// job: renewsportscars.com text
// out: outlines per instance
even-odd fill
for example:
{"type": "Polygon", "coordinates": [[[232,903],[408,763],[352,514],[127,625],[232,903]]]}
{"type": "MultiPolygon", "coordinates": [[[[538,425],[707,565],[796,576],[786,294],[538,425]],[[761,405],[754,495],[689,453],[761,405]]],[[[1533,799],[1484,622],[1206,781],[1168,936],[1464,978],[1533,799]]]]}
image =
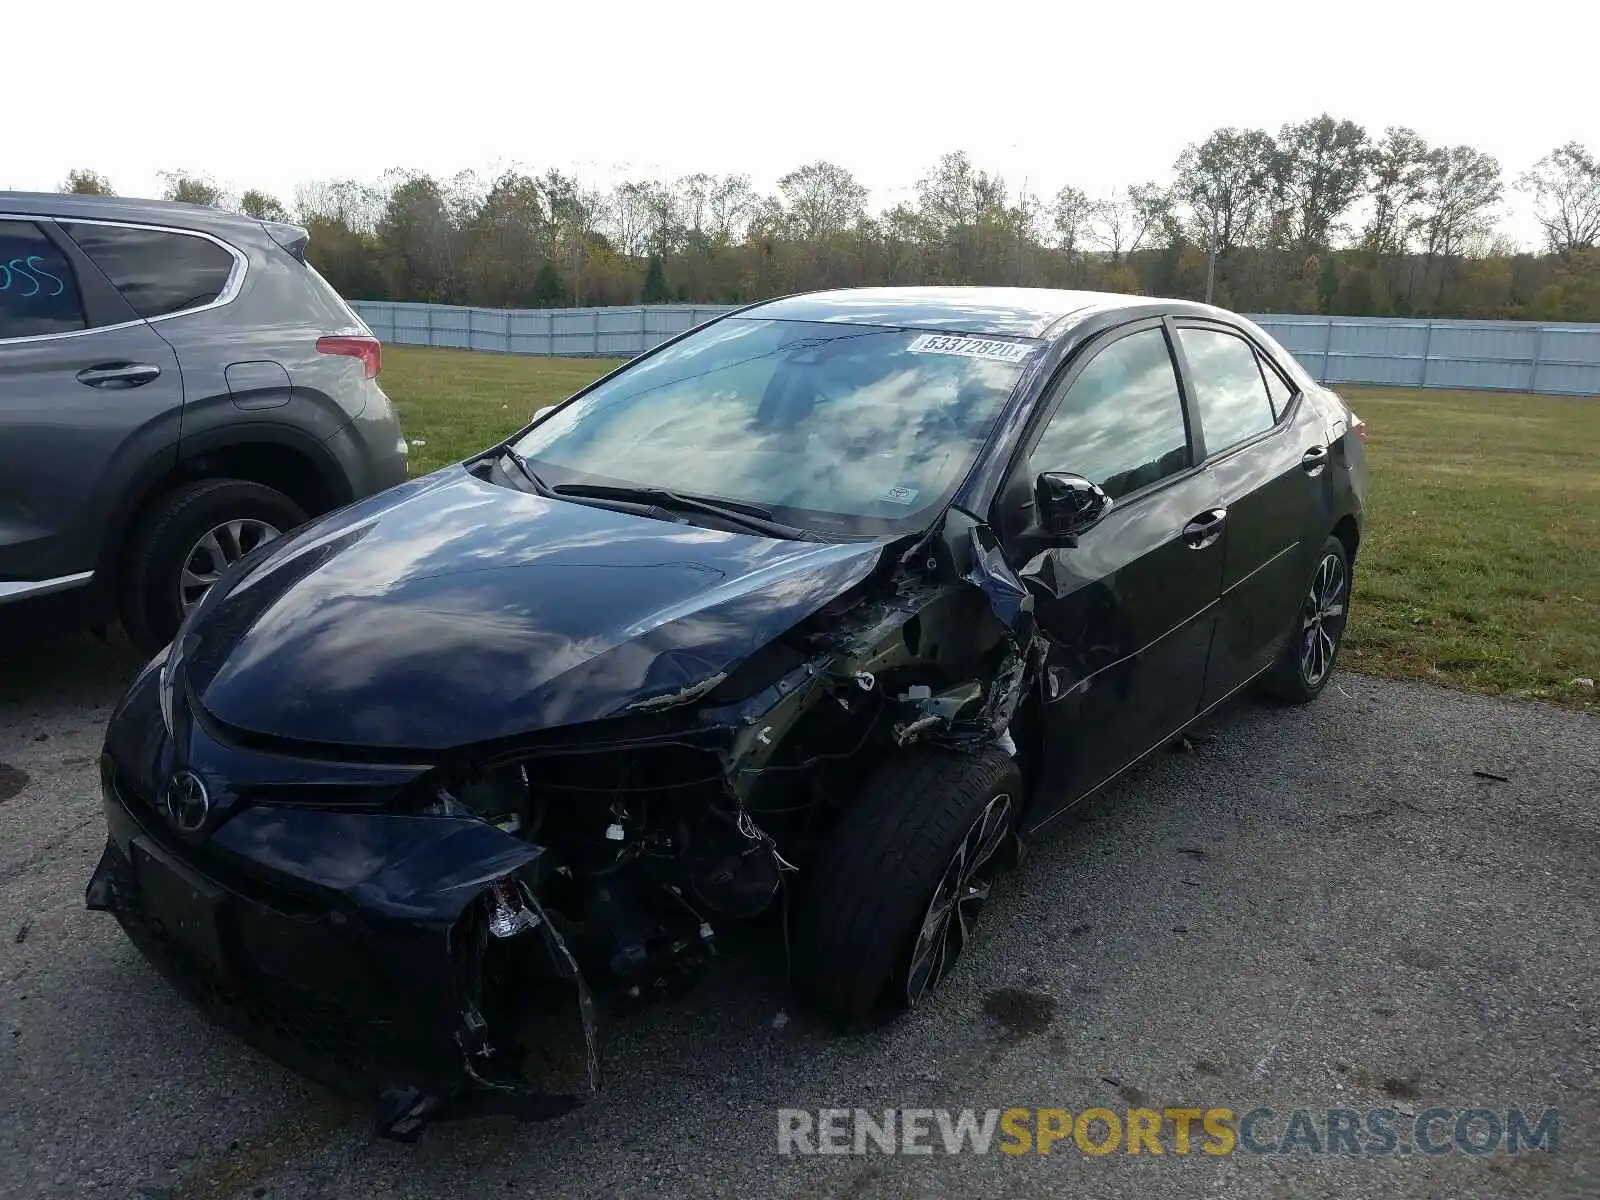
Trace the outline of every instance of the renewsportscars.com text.
{"type": "Polygon", "coordinates": [[[1240,1112],[1230,1108],[1092,1108],[1076,1111],[1060,1108],[1011,1107],[1004,1109],[778,1109],[776,1146],[781,1155],[950,1154],[1046,1154],[1057,1153],[1152,1155],[1313,1154],[1384,1156],[1558,1152],[1560,1116],[1558,1109],[1431,1108],[1412,1115],[1389,1107],[1362,1111],[1344,1108],[1277,1110],[1263,1106],[1240,1112]]]}

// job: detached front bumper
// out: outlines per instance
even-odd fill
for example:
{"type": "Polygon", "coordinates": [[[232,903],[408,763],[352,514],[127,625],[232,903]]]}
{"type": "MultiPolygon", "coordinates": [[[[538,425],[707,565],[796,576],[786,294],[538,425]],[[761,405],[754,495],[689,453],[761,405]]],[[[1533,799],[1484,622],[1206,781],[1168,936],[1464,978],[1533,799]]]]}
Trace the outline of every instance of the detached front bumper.
{"type": "Polygon", "coordinates": [[[108,845],[86,891],[89,908],[112,912],[144,955],[206,1013],[285,1065],[338,1091],[377,1102],[380,1131],[407,1140],[429,1119],[495,1110],[533,1118],[556,1116],[583,1101],[598,1085],[598,1049],[590,995],[571,955],[532,895],[540,851],[477,821],[279,808],[240,811],[200,843],[173,830],[151,799],[135,792],[108,755],[101,761],[108,845]],[[515,936],[492,937],[484,917],[487,889],[509,881],[528,912],[515,936]]]}

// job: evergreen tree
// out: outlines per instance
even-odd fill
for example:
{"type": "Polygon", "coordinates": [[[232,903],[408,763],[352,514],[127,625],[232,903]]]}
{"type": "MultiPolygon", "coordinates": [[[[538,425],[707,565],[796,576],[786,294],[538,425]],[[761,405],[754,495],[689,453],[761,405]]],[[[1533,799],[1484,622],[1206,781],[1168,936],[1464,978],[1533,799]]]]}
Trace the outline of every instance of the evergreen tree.
{"type": "Polygon", "coordinates": [[[543,308],[555,308],[565,306],[568,302],[567,290],[557,270],[551,262],[546,261],[540,266],[533,283],[531,301],[532,307],[543,308]]]}
{"type": "Polygon", "coordinates": [[[662,262],[659,256],[653,255],[649,258],[647,271],[640,297],[641,304],[660,304],[669,302],[671,297],[670,291],[666,282],[662,262]]]}

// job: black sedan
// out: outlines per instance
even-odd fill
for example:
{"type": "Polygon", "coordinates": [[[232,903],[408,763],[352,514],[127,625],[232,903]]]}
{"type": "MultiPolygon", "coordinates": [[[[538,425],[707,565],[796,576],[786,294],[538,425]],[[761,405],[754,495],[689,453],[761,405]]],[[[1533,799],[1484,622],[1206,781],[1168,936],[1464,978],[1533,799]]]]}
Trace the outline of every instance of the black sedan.
{"type": "Polygon", "coordinates": [[[241,1033],[309,1075],[376,1100],[382,1131],[407,1138],[431,1117],[496,1108],[536,1116],[561,1112],[598,1086],[597,1014],[691,982],[726,923],[763,918],[792,948],[791,978],[817,1010],[852,1028],[921,1002],[956,964],[997,872],[1066,810],[1252,683],[1297,704],[1315,698],[1335,667],[1362,530],[1364,425],[1253,323],[1210,306],[1138,297],[1039,290],[931,289],[831,291],[759,303],[700,327],[609,374],[485,454],[336,512],[249,554],[214,586],[168,649],[137,678],[111,720],[101,764],[109,840],[88,892],[174,980],[241,1033]]]}

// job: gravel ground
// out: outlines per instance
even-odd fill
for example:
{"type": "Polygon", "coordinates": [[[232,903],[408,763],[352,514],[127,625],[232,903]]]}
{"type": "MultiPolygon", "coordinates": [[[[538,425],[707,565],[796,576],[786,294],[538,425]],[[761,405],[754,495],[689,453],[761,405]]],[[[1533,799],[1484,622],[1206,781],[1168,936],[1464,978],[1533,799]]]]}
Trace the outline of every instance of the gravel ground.
{"type": "Polygon", "coordinates": [[[1600,721],[1580,714],[1344,674],[1314,707],[1292,711],[1241,703],[1202,732],[1191,752],[1171,751],[1083,811],[996,889],[979,943],[935,1002],[884,1031],[853,1038],[834,1037],[801,1015],[774,1022],[788,1002],[774,958],[726,955],[697,993],[610,1028],[607,1090],[590,1106],[548,1125],[489,1120],[436,1126],[410,1148],[372,1139],[361,1110],[331,1097],[212,1029],[143,963],[109,917],[84,911],[81,894],[104,838],[92,767],[109,707],[134,665],[127,647],[80,640],[36,646],[0,662],[0,1188],[3,1196],[428,1198],[575,1195],[1024,1195],[1079,1188],[1101,1196],[1592,1196],[1600,1192],[1596,908],[1600,896],[1600,721]],[[1557,1153],[1360,1156],[1171,1154],[1088,1156],[1066,1140],[1049,1155],[779,1156],[777,1108],[1135,1107],[1274,1108],[1276,1141],[1292,1109],[1560,1108],[1557,1153]]]}

